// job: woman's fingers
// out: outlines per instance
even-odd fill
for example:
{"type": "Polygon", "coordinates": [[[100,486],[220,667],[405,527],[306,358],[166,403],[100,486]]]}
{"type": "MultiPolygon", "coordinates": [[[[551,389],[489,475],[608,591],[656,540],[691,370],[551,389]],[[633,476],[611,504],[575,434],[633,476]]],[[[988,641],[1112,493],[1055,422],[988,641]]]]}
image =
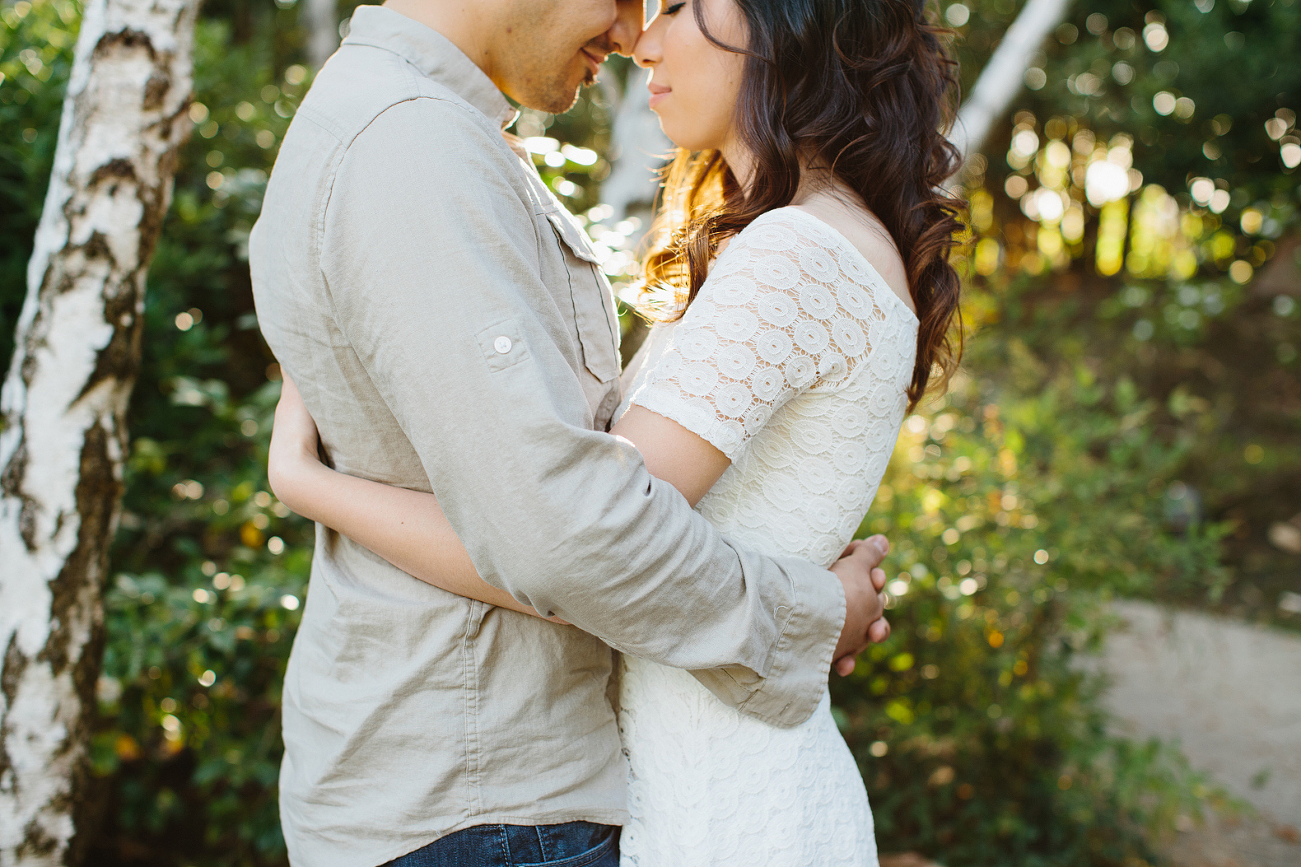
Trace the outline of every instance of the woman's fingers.
{"type": "Polygon", "coordinates": [[[279,438],[287,445],[291,445],[313,456],[317,451],[318,430],[315,423],[292,379],[285,375],[280,399],[277,405],[273,440],[279,438]]]}
{"type": "Polygon", "coordinates": [[[849,556],[857,549],[861,547],[867,548],[871,554],[875,555],[878,563],[889,553],[890,547],[888,540],[885,536],[878,534],[864,539],[852,539],[839,557],[843,558],[849,556]]]}

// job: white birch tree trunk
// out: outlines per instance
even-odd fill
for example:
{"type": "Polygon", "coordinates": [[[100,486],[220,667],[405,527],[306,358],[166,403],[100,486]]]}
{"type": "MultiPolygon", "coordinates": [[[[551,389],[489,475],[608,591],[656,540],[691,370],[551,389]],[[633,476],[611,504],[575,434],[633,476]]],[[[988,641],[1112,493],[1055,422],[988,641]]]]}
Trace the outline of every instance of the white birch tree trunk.
{"type": "MultiPolygon", "coordinates": [[[[614,209],[612,220],[616,222],[634,215],[648,217],[652,210],[659,186],[658,171],[664,164],[666,155],[671,153],[673,145],[662,131],[657,117],[650,109],[645,70],[630,69],[622,97],[618,100],[611,132],[612,169],[601,188],[600,200],[614,209]]],[[[644,220],[644,227],[649,228],[648,221],[644,220]]]]}
{"type": "MultiPolygon", "coordinates": [[[[655,202],[660,187],[659,172],[674,146],[661,129],[658,118],[649,107],[649,92],[646,87],[647,71],[635,68],[629,70],[621,95],[614,85],[606,85],[607,97],[614,107],[610,149],[611,171],[601,186],[600,201],[612,208],[612,215],[603,222],[613,225],[630,217],[637,217],[642,224],[628,239],[629,246],[636,250],[651,227],[655,202]]],[[[635,315],[621,342],[622,357],[626,361],[631,359],[648,334],[647,324],[635,315]]]]}
{"type": "Polygon", "coordinates": [[[339,46],[339,25],[336,0],[301,0],[305,4],[301,7],[307,32],[307,52],[309,63],[314,71],[318,71],[339,46]]]}
{"type": "Polygon", "coordinates": [[[169,203],[178,147],[188,133],[193,33],[199,0],[91,0],[86,6],[63,110],[51,180],[28,271],[28,291],[16,334],[16,349],[0,399],[0,795],[0,867],[75,864],[82,842],[75,822],[87,773],[87,740],[103,643],[102,591],[119,510],[127,439],[125,412],[139,363],[145,274],[169,203]]]}
{"type": "Polygon", "coordinates": [[[949,138],[960,151],[963,163],[981,149],[993,126],[1006,112],[1012,101],[1022,88],[1031,57],[1051,32],[1063,20],[1072,0],[1028,0],[1005,34],[998,47],[981,72],[968,97],[960,107],[957,119],[949,138]]]}

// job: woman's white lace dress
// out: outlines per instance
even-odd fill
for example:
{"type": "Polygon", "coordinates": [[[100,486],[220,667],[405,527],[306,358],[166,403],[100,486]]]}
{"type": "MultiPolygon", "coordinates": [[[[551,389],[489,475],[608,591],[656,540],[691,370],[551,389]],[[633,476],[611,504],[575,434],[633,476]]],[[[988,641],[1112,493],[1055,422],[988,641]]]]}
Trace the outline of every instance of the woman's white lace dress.
{"type": "MultiPolygon", "coordinates": [[[[718,447],[733,463],[696,509],[729,538],[757,552],[796,556],[830,566],[851,539],[875,495],[903,421],[916,351],[917,319],[854,246],[822,221],[793,207],[765,213],[731,241],[682,320],[652,329],[642,366],[629,388],[630,401],[676,421],[718,447]]],[[[872,818],[861,775],[831,716],[826,695],[810,721],[784,730],[741,715],[716,699],[687,672],[625,657],[620,690],[620,728],[630,765],[629,798],[631,821],[621,837],[622,867],[819,867],[877,865],[872,818]]]]}

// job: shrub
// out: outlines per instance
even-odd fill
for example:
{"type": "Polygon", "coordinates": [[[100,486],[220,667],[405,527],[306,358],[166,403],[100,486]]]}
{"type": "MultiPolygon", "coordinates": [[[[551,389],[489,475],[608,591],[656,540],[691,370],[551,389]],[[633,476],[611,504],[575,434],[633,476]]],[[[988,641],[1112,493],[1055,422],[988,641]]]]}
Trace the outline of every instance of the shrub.
{"type": "Polygon", "coordinates": [[[1145,835],[1209,792],[1173,753],[1154,745],[1143,749],[1109,736],[1096,700],[1100,682],[1080,664],[1081,655],[1097,648],[1110,623],[1105,604],[1117,594],[1144,593],[1160,581],[1218,581],[1221,526],[1194,524],[1176,533],[1170,524],[1168,485],[1188,446],[1160,442],[1147,423],[1154,408],[1128,381],[1105,387],[1084,366],[1053,373],[1015,340],[999,344],[997,333],[975,336],[970,369],[1014,370],[1019,381],[1014,391],[963,374],[941,404],[907,419],[892,465],[862,532],[885,532],[893,541],[893,639],[870,650],[871,664],[832,688],[843,729],[869,784],[880,843],[888,850],[919,849],[952,864],[1119,865],[1152,858],[1145,835]]]}
{"type": "Polygon", "coordinates": [[[17,3],[0,8],[0,127],[7,131],[0,139],[0,257],[0,373],[7,370],[14,347],[15,326],[25,293],[26,270],[50,175],[61,107],[71,62],[71,55],[81,8],[71,0],[46,0],[36,3],[17,3]]]}

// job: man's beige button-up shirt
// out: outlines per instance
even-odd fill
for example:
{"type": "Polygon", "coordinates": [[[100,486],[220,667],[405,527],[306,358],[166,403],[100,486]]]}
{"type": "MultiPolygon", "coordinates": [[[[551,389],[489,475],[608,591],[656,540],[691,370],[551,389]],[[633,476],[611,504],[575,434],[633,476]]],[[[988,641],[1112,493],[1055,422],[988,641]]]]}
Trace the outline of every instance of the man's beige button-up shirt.
{"type": "Polygon", "coordinates": [[[635,449],[604,432],[619,401],[618,327],[613,299],[582,230],[501,132],[515,112],[482,71],[440,34],[387,8],[361,7],[342,46],[318,76],[284,139],[249,248],[259,322],[272,350],[299,385],[337,469],[356,475],[436,494],[482,577],[538,609],[576,624],[569,628],[446,593],[412,578],[340,535],[319,528],[307,601],[285,677],[280,810],[292,863],[306,867],[372,867],[473,824],[624,821],[624,770],[607,689],[613,648],[689,670],[728,704],[779,726],[806,720],[820,699],[844,612],[843,594],[834,575],[804,562],[763,557],[732,547],[669,486],[650,477],[635,449]]]}

